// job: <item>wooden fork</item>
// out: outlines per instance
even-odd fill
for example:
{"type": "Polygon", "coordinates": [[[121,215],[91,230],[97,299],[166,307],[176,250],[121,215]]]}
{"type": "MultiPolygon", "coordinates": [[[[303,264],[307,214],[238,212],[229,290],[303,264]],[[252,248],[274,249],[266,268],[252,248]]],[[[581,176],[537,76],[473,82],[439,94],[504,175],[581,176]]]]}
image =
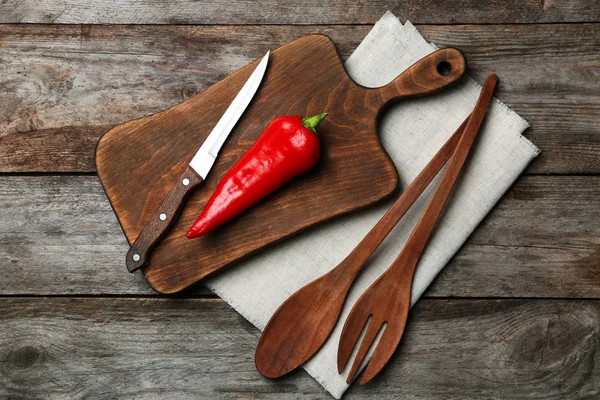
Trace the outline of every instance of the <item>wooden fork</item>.
{"type": "Polygon", "coordinates": [[[397,347],[403,334],[410,305],[410,298],[413,275],[418,261],[456,181],[483,120],[489,102],[492,97],[497,81],[497,75],[490,75],[486,80],[474,110],[470,117],[458,144],[439,183],[421,217],[404,247],[396,259],[386,272],[365,291],[353,307],[344,325],[339,344],[337,361],[339,374],[345,368],[361,334],[366,329],[365,334],[347,379],[347,384],[352,381],[377,335],[383,329],[380,340],[360,382],[361,386],[376,376],[389,360],[397,347]]]}

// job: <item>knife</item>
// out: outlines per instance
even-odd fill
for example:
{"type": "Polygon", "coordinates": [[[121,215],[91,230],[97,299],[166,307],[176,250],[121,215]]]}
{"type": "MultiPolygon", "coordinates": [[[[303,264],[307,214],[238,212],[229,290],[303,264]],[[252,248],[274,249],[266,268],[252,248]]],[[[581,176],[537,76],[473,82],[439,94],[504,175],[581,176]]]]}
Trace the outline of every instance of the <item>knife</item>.
{"type": "Polygon", "coordinates": [[[133,272],[147,265],[151,251],[174,223],[182,209],[186,199],[192,191],[203,182],[214,164],[220,150],[228,136],[256,93],[266,72],[270,51],[268,51],[218,122],[194,156],[181,177],[172,188],[156,212],[142,230],[128,251],[126,258],[126,266],[129,272],[133,272]]]}

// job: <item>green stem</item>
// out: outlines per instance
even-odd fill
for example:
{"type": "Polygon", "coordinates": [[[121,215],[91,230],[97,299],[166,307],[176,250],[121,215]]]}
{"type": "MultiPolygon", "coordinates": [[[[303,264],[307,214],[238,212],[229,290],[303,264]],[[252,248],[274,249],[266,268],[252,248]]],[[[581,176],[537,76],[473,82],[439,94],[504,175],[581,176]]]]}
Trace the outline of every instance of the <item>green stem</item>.
{"type": "Polygon", "coordinates": [[[321,122],[328,114],[329,113],[324,113],[310,117],[301,117],[303,126],[309,129],[315,133],[317,133],[316,130],[317,127],[321,122]]]}

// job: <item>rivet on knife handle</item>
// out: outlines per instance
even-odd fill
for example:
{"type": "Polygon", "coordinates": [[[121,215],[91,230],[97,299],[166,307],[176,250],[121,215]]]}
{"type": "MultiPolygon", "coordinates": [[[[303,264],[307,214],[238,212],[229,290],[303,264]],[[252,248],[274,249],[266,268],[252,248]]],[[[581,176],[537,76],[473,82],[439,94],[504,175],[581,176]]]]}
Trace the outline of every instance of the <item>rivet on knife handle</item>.
{"type": "Polygon", "coordinates": [[[403,98],[426,95],[444,88],[452,84],[462,77],[466,70],[466,60],[463,54],[460,50],[453,48],[445,48],[436,51],[424,57],[409,67],[390,83],[385,86],[372,90],[379,91],[383,103],[385,103],[403,98]]]}
{"type": "Polygon", "coordinates": [[[126,257],[126,266],[129,272],[133,272],[147,265],[151,251],[170,228],[176,220],[183,207],[186,199],[193,189],[197,187],[204,180],[188,165],[186,170],[179,180],[173,187],[157,211],[147,223],[129,250],[126,257]]]}

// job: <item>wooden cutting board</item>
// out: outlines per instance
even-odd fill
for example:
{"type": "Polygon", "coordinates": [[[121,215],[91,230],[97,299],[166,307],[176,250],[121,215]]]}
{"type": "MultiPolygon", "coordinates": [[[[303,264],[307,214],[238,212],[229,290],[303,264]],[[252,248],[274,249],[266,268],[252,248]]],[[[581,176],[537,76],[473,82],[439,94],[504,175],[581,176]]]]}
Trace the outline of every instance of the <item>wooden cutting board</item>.
{"type": "MultiPolygon", "coordinates": [[[[382,88],[370,89],[359,86],[347,75],[334,43],[324,35],[312,35],[298,39],[272,52],[266,74],[256,95],[230,135],[205,183],[191,195],[177,222],[152,253],[149,264],[143,271],[148,282],[159,293],[173,293],[186,288],[208,275],[254,252],[311,226],[331,218],[372,204],[391,194],[398,185],[398,176],[393,164],[379,142],[376,130],[377,116],[384,105],[398,95],[400,89],[424,90],[416,76],[409,82],[397,80],[382,88]],[[316,168],[292,181],[260,203],[212,233],[194,240],[188,240],[185,235],[220,180],[229,169],[248,149],[271,120],[279,115],[295,115],[308,116],[325,112],[330,113],[318,128],[322,143],[322,156],[316,168]]],[[[195,153],[257,65],[257,60],[199,94],[168,110],[120,125],[107,132],[99,141],[96,156],[98,174],[128,241],[132,243],[178,179],[195,153]]],[[[464,59],[458,50],[448,49],[447,57],[454,58],[451,73],[464,73],[464,59]]],[[[431,76],[422,83],[440,77],[431,76]]]]}

